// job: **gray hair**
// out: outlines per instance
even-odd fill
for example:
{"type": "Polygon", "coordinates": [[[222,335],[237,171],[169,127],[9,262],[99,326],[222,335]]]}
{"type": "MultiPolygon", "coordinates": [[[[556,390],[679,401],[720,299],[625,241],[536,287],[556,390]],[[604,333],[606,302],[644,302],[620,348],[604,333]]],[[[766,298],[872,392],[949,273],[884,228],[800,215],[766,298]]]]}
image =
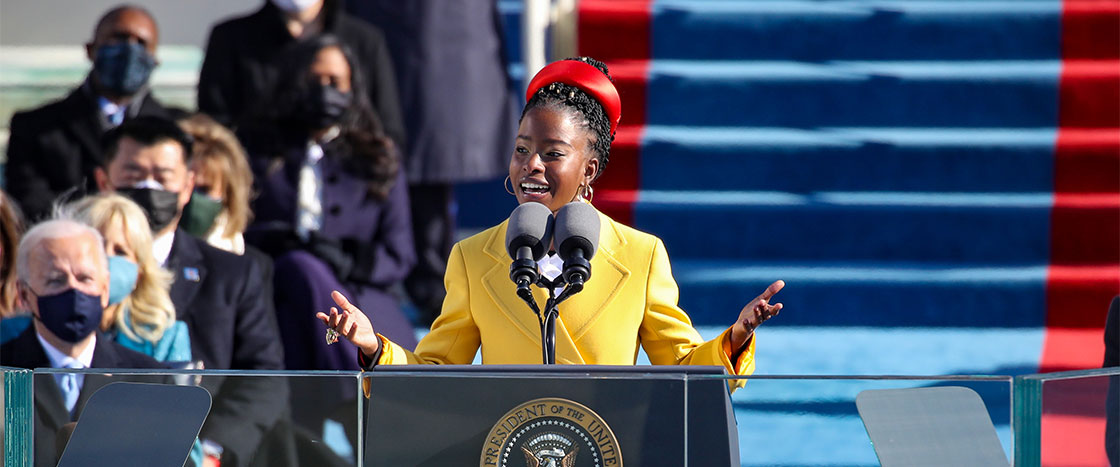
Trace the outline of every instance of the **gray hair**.
{"type": "Polygon", "coordinates": [[[57,211],[52,217],[31,227],[22,238],[19,244],[17,254],[17,272],[19,279],[26,284],[30,283],[29,259],[32,251],[37,248],[43,240],[65,238],[84,235],[90,236],[96,243],[98,253],[102,267],[107,271],[108,264],[102,236],[99,231],[81,222],[74,220],[70,214],[61,211],[57,211]]]}

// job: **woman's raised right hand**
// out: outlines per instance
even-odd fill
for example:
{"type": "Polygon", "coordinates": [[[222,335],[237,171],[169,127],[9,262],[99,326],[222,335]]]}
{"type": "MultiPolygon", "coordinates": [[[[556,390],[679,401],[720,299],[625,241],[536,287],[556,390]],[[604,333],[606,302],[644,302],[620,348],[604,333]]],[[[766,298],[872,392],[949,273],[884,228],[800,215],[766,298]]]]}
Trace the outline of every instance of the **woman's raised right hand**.
{"type": "Polygon", "coordinates": [[[331,297],[339,307],[331,307],[329,315],[322,312],[316,313],[316,317],[325,324],[328,328],[333,329],[356,346],[367,356],[372,356],[378,351],[380,342],[368,317],[359,309],[350,303],[347,298],[337,291],[332,291],[331,297]]]}

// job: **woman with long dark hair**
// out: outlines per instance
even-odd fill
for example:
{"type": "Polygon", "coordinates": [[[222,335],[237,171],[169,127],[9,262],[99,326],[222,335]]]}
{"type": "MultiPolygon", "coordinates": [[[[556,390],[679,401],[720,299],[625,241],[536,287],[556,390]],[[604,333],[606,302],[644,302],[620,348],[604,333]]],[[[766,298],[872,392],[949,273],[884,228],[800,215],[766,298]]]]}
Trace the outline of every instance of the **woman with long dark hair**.
{"type": "Polygon", "coordinates": [[[384,134],[367,96],[361,73],[347,47],[336,38],[328,35],[301,41],[286,50],[283,71],[268,105],[258,109],[256,118],[239,131],[250,159],[259,196],[252,202],[254,220],[245,234],[246,241],[275,257],[275,298],[287,369],[355,369],[354,350],[347,344],[330,347],[324,340],[325,325],[315,318],[314,311],[329,308],[329,292],[341,287],[361,305],[375,311],[369,317],[376,325],[408,348],[416,344],[413,332],[390,289],[405,277],[415,262],[406,187],[395,147],[384,134]]]}

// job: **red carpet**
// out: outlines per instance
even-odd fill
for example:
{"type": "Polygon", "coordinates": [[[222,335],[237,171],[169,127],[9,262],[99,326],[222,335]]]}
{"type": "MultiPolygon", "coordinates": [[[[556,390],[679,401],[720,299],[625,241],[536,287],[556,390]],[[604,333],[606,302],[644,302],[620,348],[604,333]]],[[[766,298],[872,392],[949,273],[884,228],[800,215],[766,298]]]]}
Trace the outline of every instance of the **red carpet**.
{"type": "Polygon", "coordinates": [[[629,225],[633,225],[633,207],[637,197],[641,171],[640,142],[646,119],[646,95],[650,46],[650,0],[582,0],[579,9],[579,53],[606,62],[618,88],[623,105],[621,125],[612,146],[610,161],[597,185],[595,197],[596,206],[616,220],[629,225]]]}
{"type": "MultiPolygon", "coordinates": [[[[1120,1],[1064,0],[1062,46],[1063,62],[1059,93],[1060,122],[1055,153],[1054,188],[1055,198],[1051,221],[1051,260],[1047,286],[1047,327],[1039,370],[1044,372],[1100,367],[1104,355],[1103,332],[1105,316],[1112,297],[1120,293],[1120,1]]],[[[1042,419],[1042,465],[1108,465],[1102,447],[1104,424],[1099,407],[1103,404],[1103,387],[1090,394],[1060,394],[1072,382],[1048,383],[1044,397],[1044,413],[1042,419]],[[1089,398],[1098,404],[1088,411],[1067,410],[1070,399],[1088,402],[1089,398]]]]}
{"type": "Polygon", "coordinates": [[[1102,335],[1105,315],[1111,298],[1120,293],[1120,1],[1066,0],[1063,5],[1062,70],[1059,92],[1060,123],[1055,152],[1054,186],[1055,202],[1051,219],[1051,262],[1047,286],[1047,335],[1040,366],[1045,371],[1099,367],[1104,353],[1100,339],[1087,339],[1093,332],[1102,335]],[[1087,336],[1074,339],[1072,335],[1087,336]]]}

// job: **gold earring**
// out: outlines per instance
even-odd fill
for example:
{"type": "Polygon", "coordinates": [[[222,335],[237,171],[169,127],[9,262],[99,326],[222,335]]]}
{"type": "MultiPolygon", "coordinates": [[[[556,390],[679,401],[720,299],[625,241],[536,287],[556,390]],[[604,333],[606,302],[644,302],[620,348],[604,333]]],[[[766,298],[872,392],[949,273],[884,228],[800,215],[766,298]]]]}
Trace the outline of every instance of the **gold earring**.
{"type": "Polygon", "coordinates": [[[589,182],[588,184],[581,184],[580,189],[579,195],[581,199],[585,202],[589,204],[591,203],[594,195],[594,191],[589,182]]]}
{"type": "Polygon", "coordinates": [[[514,192],[513,191],[513,185],[510,177],[507,174],[507,176],[503,182],[503,187],[504,187],[508,194],[516,196],[514,192]]]}

